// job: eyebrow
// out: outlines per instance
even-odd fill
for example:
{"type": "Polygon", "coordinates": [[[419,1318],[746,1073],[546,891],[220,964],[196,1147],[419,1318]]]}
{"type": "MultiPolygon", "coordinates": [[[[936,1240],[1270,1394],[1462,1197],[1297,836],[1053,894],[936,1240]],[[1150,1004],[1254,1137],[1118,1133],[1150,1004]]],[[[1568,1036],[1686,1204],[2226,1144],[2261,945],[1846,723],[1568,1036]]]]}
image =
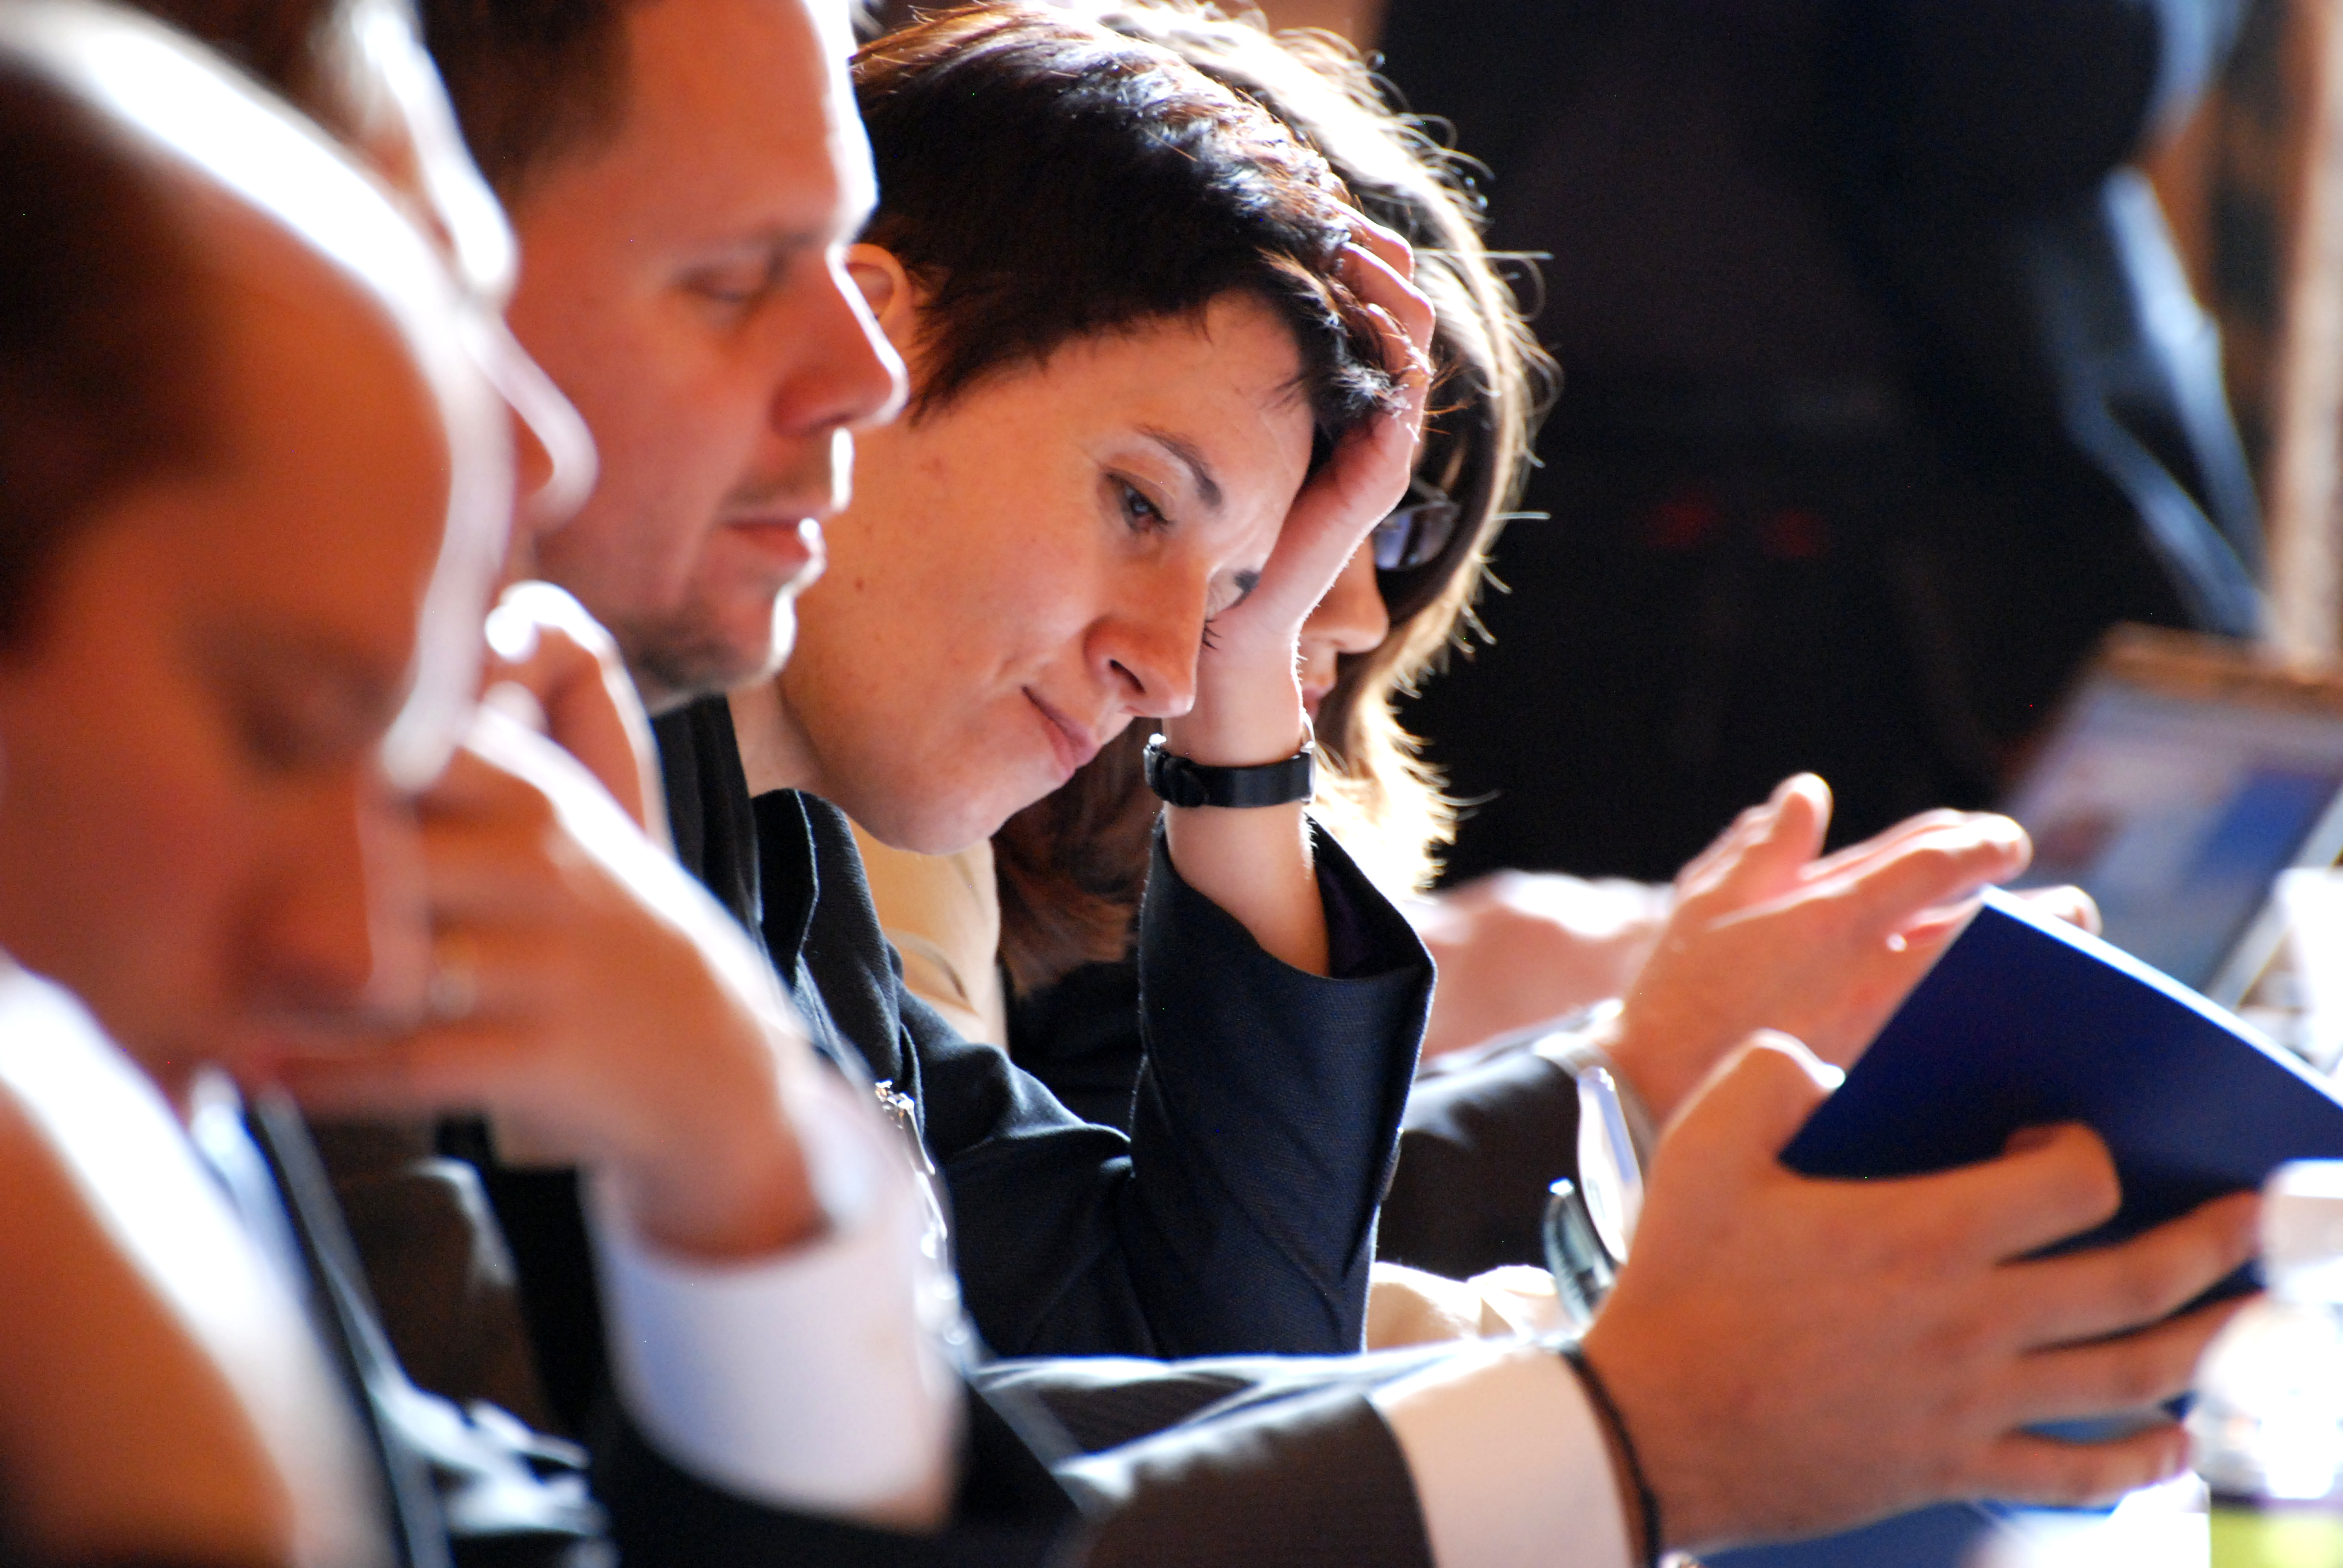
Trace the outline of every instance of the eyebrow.
{"type": "Polygon", "coordinates": [[[1223,493],[1210,466],[1193,444],[1176,435],[1157,427],[1143,427],[1139,433],[1155,442],[1189,470],[1196,489],[1206,508],[1217,512],[1223,507],[1223,493]]]}

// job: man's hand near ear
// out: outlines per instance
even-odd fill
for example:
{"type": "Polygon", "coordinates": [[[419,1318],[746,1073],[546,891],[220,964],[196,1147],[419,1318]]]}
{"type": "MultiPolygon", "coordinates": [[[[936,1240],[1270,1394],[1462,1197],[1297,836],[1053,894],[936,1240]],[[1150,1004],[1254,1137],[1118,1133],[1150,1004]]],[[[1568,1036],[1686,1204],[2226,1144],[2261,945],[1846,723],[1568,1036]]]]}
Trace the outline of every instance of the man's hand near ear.
{"type": "Polygon", "coordinates": [[[485,700],[543,733],[585,768],[653,839],[665,845],[668,837],[658,759],[648,715],[626,669],[615,639],[569,593],[548,583],[528,581],[508,588],[488,621],[488,657],[482,678],[485,700]]]}
{"type": "Polygon", "coordinates": [[[2176,1473],[2186,1460],[2184,1434],[2157,1406],[2185,1389],[2200,1352],[2238,1303],[2175,1312],[2250,1256],[2257,1205],[2250,1194],[2224,1199],[2121,1245],[2037,1261],[2035,1253],[2107,1221],[2118,1207],[2118,1182],[2102,1142],[2072,1125],[2024,1134],[2001,1159],[1936,1176],[1866,1182],[1805,1180],[1781,1167],[1776,1155],[1825,1095],[1809,1053],[1785,1036],[1759,1036],[1737,1051],[1696,1094],[1664,1136],[1630,1261],[1583,1348],[1615,1402],[1658,1502],[1667,1547],[1691,1550],[1843,1528],[1935,1501],[1981,1497],[2057,1504],[2101,1501],[2176,1473]],[[2112,1414],[2137,1415],[2132,1434],[2084,1444],[2031,1434],[2034,1424],[2112,1414]]]}

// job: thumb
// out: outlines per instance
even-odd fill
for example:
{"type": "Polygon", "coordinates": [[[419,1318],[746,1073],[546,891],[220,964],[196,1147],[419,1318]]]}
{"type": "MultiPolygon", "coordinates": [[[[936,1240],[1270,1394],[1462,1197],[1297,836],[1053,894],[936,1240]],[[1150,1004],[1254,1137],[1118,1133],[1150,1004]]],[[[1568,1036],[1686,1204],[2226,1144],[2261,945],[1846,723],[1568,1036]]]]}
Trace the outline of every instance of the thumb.
{"type": "Polygon", "coordinates": [[[1844,1076],[1792,1036],[1774,1030],[1759,1030],[1726,1057],[1688,1100],[1662,1141],[1662,1161],[1674,1149],[1680,1161],[1690,1156],[1746,1173],[1775,1168],[1779,1154],[1844,1076]]]}

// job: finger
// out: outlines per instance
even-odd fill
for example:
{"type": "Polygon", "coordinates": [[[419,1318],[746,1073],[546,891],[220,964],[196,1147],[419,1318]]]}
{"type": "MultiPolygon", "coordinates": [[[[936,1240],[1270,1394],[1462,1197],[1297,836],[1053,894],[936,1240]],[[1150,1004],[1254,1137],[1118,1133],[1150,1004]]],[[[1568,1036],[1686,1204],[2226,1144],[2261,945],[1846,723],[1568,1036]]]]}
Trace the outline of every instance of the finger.
{"type": "Polygon", "coordinates": [[[2028,1424],[2147,1412],[2187,1391],[2207,1343],[2246,1304],[2244,1301],[2219,1302],[2116,1339],[2036,1352],[2020,1362],[2021,1392],[2011,1406],[2013,1422],[2028,1424]]]}
{"type": "Polygon", "coordinates": [[[573,595],[552,583],[533,579],[513,584],[503,592],[487,619],[487,638],[496,659],[508,663],[521,663],[535,658],[547,633],[558,633],[562,642],[597,660],[614,661],[618,658],[615,639],[573,595]]]}
{"type": "Polygon", "coordinates": [[[2187,1446],[2185,1432],[2176,1423],[2162,1422],[2140,1432],[2104,1442],[2077,1443],[2020,1432],[2010,1433],[1990,1445],[1969,1479],[1973,1494],[2002,1501],[2046,1506],[2086,1506],[2108,1503],[2124,1494],[2177,1475],[2187,1462],[2187,1446]]]}
{"type": "Polygon", "coordinates": [[[1429,348],[1437,323],[1437,314],[1429,298],[1399,270],[1366,248],[1354,245],[1344,247],[1341,274],[1372,316],[1378,311],[1400,330],[1400,345],[1385,345],[1383,367],[1408,384],[1420,375],[1428,378],[1430,366],[1429,348]]]}
{"type": "Polygon", "coordinates": [[[416,811],[422,821],[492,820],[518,816],[554,817],[552,789],[570,789],[602,800],[607,795],[576,760],[546,737],[524,728],[506,714],[484,707],[476,710],[470,729],[440,779],[418,797],[416,811]]]}
{"type": "Polygon", "coordinates": [[[1414,268],[1414,247],[1402,233],[1354,210],[1353,226],[1355,242],[1384,262],[1402,276],[1412,279],[1414,268]]]}
{"type": "MultiPolygon", "coordinates": [[[[2045,1129],[2030,1147],[2016,1147],[1996,1159],[1943,1173],[1898,1180],[1895,1184],[1949,1220],[1951,1244],[1959,1254],[1995,1262],[2018,1258],[2097,1226],[2115,1215],[2120,1202],[2120,1185],[2105,1143],[2090,1129],[2071,1123],[2045,1129]]],[[[2029,1342],[2046,1342],[2039,1334],[2029,1342]]]]}
{"type": "Polygon", "coordinates": [[[518,781],[468,747],[458,747],[440,776],[417,798],[416,810],[422,821],[450,820],[480,814],[492,814],[515,793],[518,781]]]}
{"type": "Polygon", "coordinates": [[[353,1045],[370,1046],[423,1027],[463,1020],[514,1020],[543,1012],[558,998],[546,958],[549,946],[538,930],[482,923],[442,924],[434,930],[414,975],[397,996],[386,996],[383,1007],[344,1033],[322,1053],[338,1057],[353,1045]]]}
{"type": "Polygon", "coordinates": [[[1814,862],[1813,874],[1818,878],[1844,872],[1888,857],[1914,839],[1941,829],[1976,826],[1994,814],[1965,812],[1946,809],[1918,813],[1857,844],[1848,846],[1814,862]]]}
{"type": "Polygon", "coordinates": [[[419,835],[429,912],[435,924],[496,924],[555,919],[568,907],[569,883],[546,851],[553,824],[527,819],[495,821],[430,822],[419,835]]]}
{"type": "Polygon", "coordinates": [[[1759,1030],[1735,1050],[1691,1096],[1662,1141],[1681,1164],[1701,1160],[1726,1172],[1779,1174],[1778,1155],[1828,1093],[1829,1073],[1800,1042],[1775,1030],[1759,1030]]]}
{"type": "Polygon", "coordinates": [[[1941,951],[1974,918],[1982,900],[1974,895],[1956,904],[1926,911],[1895,930],[1886,939],[1889,946],[1906,956],[1916,972],[1931,965],[1941,951]]]}
{"type": "Polygon", "coordinates": [[[490,682],[518,685],[534,699],[547,735],[580,762],[647,831],[661,810],[649,725],[614,638],[570,595],[548,584],[526,582],[508,590],[489,618],[490,682]]]}
{"type": "Polygon", "coordinates": [[[2013,876],[2030,859],[2031,841],[2022,828],[2011,819],[1995,814],[1931,813],[1913,819],[1875,840],[1815,861],[1809,869],[1808,884],[1818,887],[1868,879],[1917,853],[1973,846],[1988,846],[2013,876]]]}
{"type": "Polygon", "coordinates": [[[1428,322],[1437,317],[1425,295],[1412,282],[1413,258],[1403,239],[1397,242],[1405,254],[1393,257],[1362,243],[1345,245],[1339,265],[1343,280],[1364,303],[1383,307],[1403,321],[1420,315],[1428,322]]]}
{"type": "Polygon", "coordinates": [[[496,1022],[470,1021],[437,1025],[396,1040],[333,1052],[285,1057],[276,1063],[273,1079],[308,1111],[340,1115],[471,1113],[497,1109],[515,1083],[525,1083],[538,1052],[527,1037],[496,1022]]]}
{"type": "Polygon", "coordinates": [[[1743,809],[1712,842],[1679,870],[1674,881],[1682,897],[1694,896],[1765,830],[1779,809],[1780,801],[1793,781],[1785,778],[1765,801],[1743,809]]]}
{"type": "Polygon", "coordinates": [[[2011,1293],[2006,1320],[2034,1345],[2059,1344],[2114,1334],[2166,1318],[2241,1266],[2253,1255],[2258,1240],[2258,1199],[2249,1192],[2215,1201],[2127,1242],[2052,1259],[2015,1264],[2003,1276],[2011,1293]]]}
{"type": "Polygon", "coordinates": [[[2103,928],[2099,910],[2094,899],[2080,887],[2062,886],[2054,888],[2028,890],[2016,895],[2036,911],[2063,921],[2095,935],[2102,934],[2103,928]]]}
{"type": "Polygon", "coordinates": [[[2023,830],[2005,819],[1986,817],[1964,827],[1940,829],[1917,836],[1878,860],[1824,880],[1810,880],[1795,897],[1824,900],[1840,924],[1840,936],[1867,943],[1914,924],[1934,911],[1949,911],[1985,886],[2022,869],[2028,849],[2023,830]]]}
{"type": "Polygon", "coordinates": [[[1827,826],[1831,804],[1828,788],[1815,775],[1802,773],[1785,781],[1770,802],[1771,811],[1756,824],[1756,831],[1745,840],[1737,856],[1721,865],[1714,879],[1716,894],[1741,903],[1772,899],[1798,885],[1800,870],[1820,851],[1827,826]]]}

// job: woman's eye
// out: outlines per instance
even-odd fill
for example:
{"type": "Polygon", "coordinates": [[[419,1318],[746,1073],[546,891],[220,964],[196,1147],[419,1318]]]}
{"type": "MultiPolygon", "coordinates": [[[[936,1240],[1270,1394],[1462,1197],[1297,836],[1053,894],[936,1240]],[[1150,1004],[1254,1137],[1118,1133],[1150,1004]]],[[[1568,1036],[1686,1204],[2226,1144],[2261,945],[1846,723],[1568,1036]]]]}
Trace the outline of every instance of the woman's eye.
{"type": "Polygon", "coordinates": [[[1126,522],[1134,532],[1146,533],[1160,530],[1170,526],[1170,518],[1149,497],[1127,481],[1116,480],[1126,522]]]}

